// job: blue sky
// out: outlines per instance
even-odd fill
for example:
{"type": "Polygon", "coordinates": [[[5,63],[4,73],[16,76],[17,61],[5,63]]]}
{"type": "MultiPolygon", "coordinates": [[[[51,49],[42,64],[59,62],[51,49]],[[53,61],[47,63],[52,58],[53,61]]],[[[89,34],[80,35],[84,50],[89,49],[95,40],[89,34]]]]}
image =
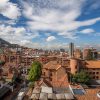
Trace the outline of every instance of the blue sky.
{"type": "Polygon", "coordinates": [[[74,42],[76,46],[76,47],[80,47],[93,46],[97,48],[100,48],[100,8],[100,0],[0,0],[0,37],[12,43],[16,43],[22,45],[23,45],[34,48],[43,48],[47,49],[56,48],[67,48],[69,42],[74,42]]]}

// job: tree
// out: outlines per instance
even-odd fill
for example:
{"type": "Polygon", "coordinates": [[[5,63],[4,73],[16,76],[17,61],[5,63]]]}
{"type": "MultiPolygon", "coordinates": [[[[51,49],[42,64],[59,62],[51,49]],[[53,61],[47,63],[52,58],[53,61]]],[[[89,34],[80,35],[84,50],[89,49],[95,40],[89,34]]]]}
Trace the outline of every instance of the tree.
{"type": "Polygon", "coordinates": [[[0,65],[4,65],[6,63],[4,61],[0,60],[0,65]]]}
{"type": "Polygon", "coordinates": [[[29,81],[32,81],[30,82],[38,80],[40,78],[42,71],[41,72],[42,68],[40,62],[36,61],[32,63],[31,68],[29,72],[28,77],[29,81]]]}
{"type": "Polygon", "coordinates": [[[0,61],[0,76],[2,76],[3,70],[2,66],[6,63],[5,62],[1,60],[0,61]]]}
{"type": "Polygon", "coordinates": [[[74,75],[73,76],[72,81],[78,83],[82,83],[87,84],[89,82],[90,78],[88,74],[84,71],[80,71],[82,72],[77,73],[74,75]]]}

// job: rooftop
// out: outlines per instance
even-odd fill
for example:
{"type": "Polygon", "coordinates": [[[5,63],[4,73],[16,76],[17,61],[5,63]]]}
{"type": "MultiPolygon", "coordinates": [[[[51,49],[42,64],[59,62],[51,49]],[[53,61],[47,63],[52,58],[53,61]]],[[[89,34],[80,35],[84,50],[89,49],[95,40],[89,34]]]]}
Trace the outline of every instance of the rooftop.
{"type": "Polygon", "coordinates": [[[100,68],[100,60],[95,60],[97,61],[86,61],[86,67],[89,68],[100,68]]]}
{"type": "Polygon", "coordinates": [[[56,62],[58,61],[51,61],[49,62],[48,63],[44,65],[44,68],[48,69],[52,69],[56,70],[60,68],[62,66],[56,62]]]}
{"type": "Polygon", "coordinates": [[[74,98],[72,94],[69,89],[70,88],[57,88],[47,87],[41,86],[43,87],[38,87],[39,91],[37,92],[33,92],[35,91],[37,87],[35,88],[34,89],[32,94],[31,99],[41,99],[45,100],[52,99],[60,99],[58,100],[64,99],[65,100],[70,99],[74,99],[74,98]],[[41,91],[40,92],[40,90],[41,90],[41,91]],[[56,91],[56,92],[55,93],[55,91],[56,91]],[[57,91],[58,91],[58,92],[57,93],[57,91]],[[63,91],[63,92],[62,93],[62,91],[63,91]]]}
{"type": "Polygon", "coordinates": [[[98,90],[99,92],[100,90],[100,89],[95,88],[97,89],[92,88],[94,89],[85,89],[86,93],[87,94],[81,95],[75,95],[75,97],[79,100],[100,100],[100,98],[97,97],[98,90]]]}

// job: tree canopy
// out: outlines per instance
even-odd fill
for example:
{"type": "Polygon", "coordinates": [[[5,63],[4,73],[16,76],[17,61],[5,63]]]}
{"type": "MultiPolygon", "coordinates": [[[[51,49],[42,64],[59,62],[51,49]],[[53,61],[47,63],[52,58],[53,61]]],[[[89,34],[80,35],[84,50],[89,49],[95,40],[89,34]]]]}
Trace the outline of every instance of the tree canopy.
{"type": "Polygon", "coordinates": [[[41,63],[37,61],[36,61],[32,63],[31,68],[29,72],[28,77],[29,81],[35,81],[39,79],[41,75],[42,71],[41,72],[42,68],[41,63]]]}
{"type": "Polygon", "coordinates": [[[96,60],[98,56],[98,53],[97,52],[93,52],[93,50],[89,49],[89,51],[87,57],[84,59],[89,60],[96,60]]]}
{"type": "Polygon", "coordinates": [[[0,61],[0,65],[3,65],[5,62],[1,60],[0,61]]]}
{"type": "Polygon", "coordinates": [[[72,82],[81,83],[87,84],[89,82],[90,78],[88,74],[84,71],[82,71],[78,73],[77,72],[74,76],[73,74],[72,81],[72,82]]]}

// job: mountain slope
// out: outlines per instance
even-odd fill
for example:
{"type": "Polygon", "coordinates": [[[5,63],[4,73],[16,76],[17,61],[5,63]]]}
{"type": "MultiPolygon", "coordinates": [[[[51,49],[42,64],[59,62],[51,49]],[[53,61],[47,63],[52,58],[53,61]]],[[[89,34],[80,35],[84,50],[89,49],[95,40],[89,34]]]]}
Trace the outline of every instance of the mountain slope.
{"type": "Polygon", "coordinates": [[[11,46],[11,44],[3,39],[1,37],[0,40],[0,47],[2,47],[7,46],[7,47],[11,46]]]}

